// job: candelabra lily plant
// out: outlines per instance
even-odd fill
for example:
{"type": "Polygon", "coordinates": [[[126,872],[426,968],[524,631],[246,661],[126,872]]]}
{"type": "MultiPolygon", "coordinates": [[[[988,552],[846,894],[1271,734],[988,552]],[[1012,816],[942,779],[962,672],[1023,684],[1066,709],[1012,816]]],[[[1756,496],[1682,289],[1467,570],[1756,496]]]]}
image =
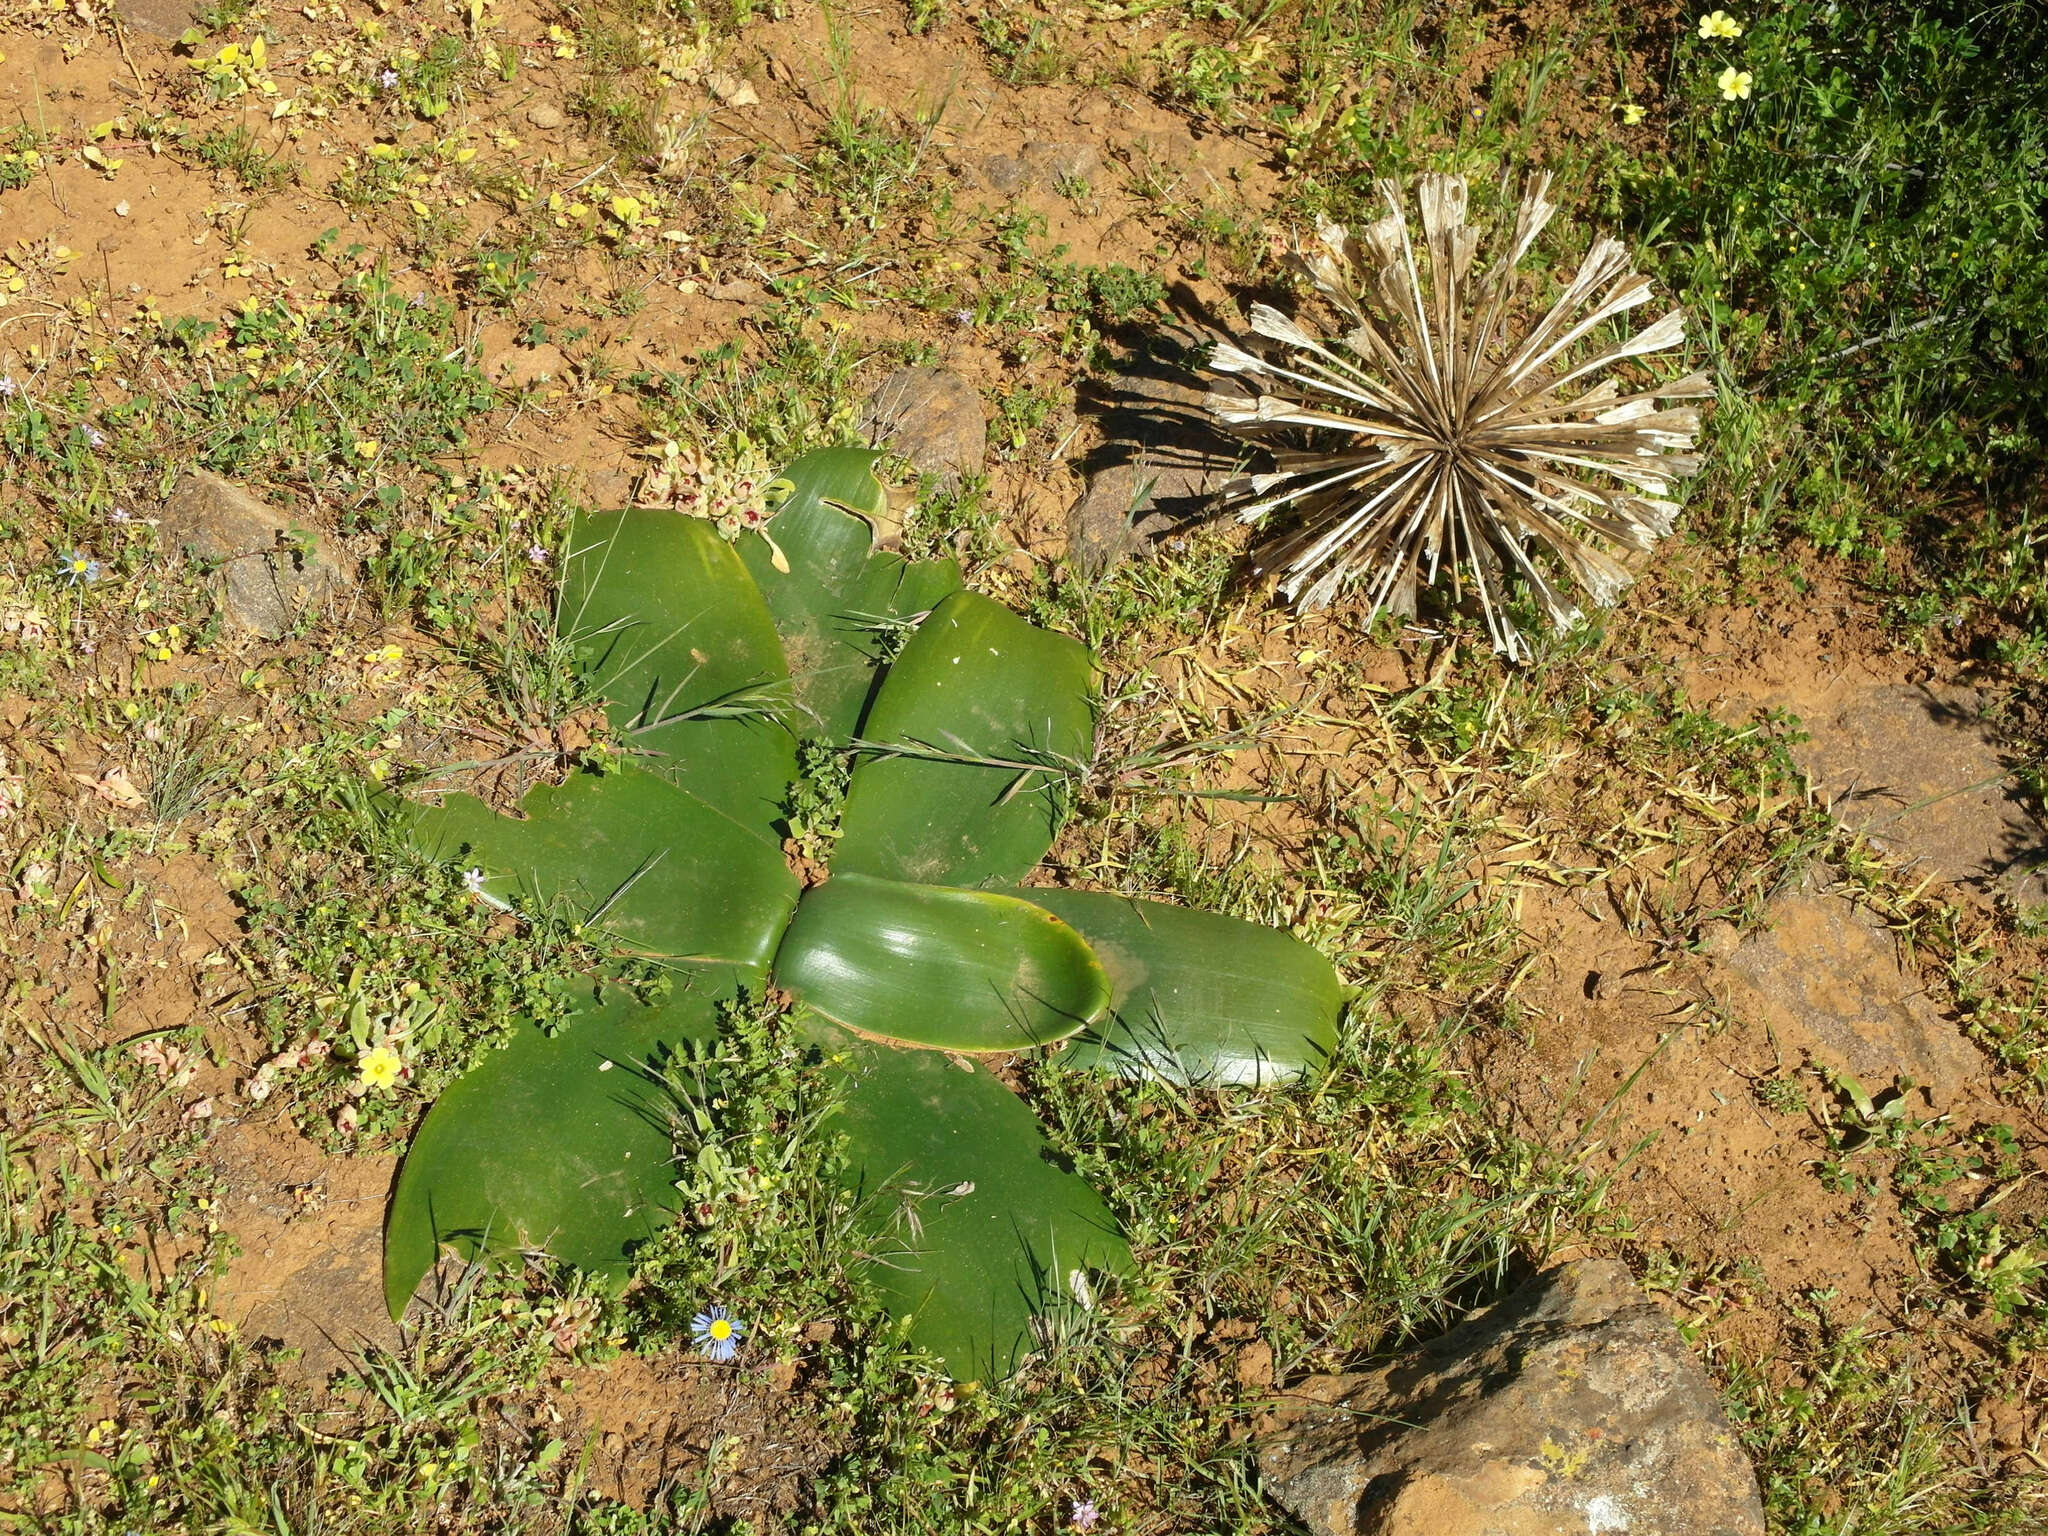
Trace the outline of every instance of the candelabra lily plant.
{"type": "Polygon", "coordinates": [[[384,1255],[387,1304],[400,1314],[445,1244],[471,1258],[541,1250],[605,1278],[629,1277],[635,1245],[676,1217],[668,1057],[709,1057],[726,1003],[775,986],[795,996],[818,1066],[844,1079],[833,1121],[867,1232],[866,1262],[885,1300],[960,1378],[1006,1373],[1034,1341],[1033,1320],[1131,1259],[1112,1213],[1086,1183],[1051,1160],[1033,1114],[990,1068],[989,1058],[1033,1050],[1066,1069],[1227,1085],[1272,1085],[1312,1070],[1334,1046],[1341,988],[1329,962],[1290,935],[1254,924],[1115,894],[1023,885],[1051,844],[1093,750],[1092,661],[1085,649],[964,588],[953,562],[910,562],[872,546],[886,501],[865,449],[805,455],[776,483],[781,505],[761,527],[720,531],[707,519],[645,508],[579,518],[564,566],[560,622],[630,755],[624,766],[533,789],[514,819],[464,795],[392,808],[411,840],[431,857],[478,868],[480,894],[518,909],[566,905],[622,959],[665,965],[672,985],[658,1003],[593,984],[553,1035],[529,1025],[441,1096],[414,1137],[391,1202],[384,1255]],[[784,854],[784,811],[807,739],[854,759],[828,878],[805,885],[784,854]]]}
{"type": "Polygon", "coordinates": [[[1617,239],[1595,238],[1572,278],[1546,308],[1535,305],[1525,261],[1555,211],[1547,172],[1531,178],[1501,248],[1482,258],[1482,233],[1467,221],[1468,187],[1462,176],[1424,175],[1417,184],[1421,239],[1412,236],[1399,181],[1378,183],[1387,214],[1358,232],[1328,221],[1294,261],[1346,328],[1327,338],[1267,304],[1253,305],[1248,318],[1258,340],[1215,345],[1208,365],[1240,386],[1211,392],[1207,407],[1219,424],[1270,454],[1271,466],[1226,485],[1218,505],[1272,533],[1258,559],[1300,608],[1323,608],[1348,587],[1361,591],[1371,611],[1414,615],[1418,588],[1447,577],[1454,600],[1475,596],[1496,651],[1522,660],[1528,645],[1507,614],[1509,571],[1519,574],[1560,633],[1583,615],[1534,553],[1544,548],[1597,605],[1610,606],[1634,578],[1609,548],[1645,552],[1673,528],[1673,481],[1696,472],[1697,409],[1664,404],[1710,396],[1708,376],[1622,381],[1615,367],[1683,344],[1684,313],[1674,309],[1634,334],[1607,335],[1610,324],[1651,299],[1652,286],[1617,239]]]}

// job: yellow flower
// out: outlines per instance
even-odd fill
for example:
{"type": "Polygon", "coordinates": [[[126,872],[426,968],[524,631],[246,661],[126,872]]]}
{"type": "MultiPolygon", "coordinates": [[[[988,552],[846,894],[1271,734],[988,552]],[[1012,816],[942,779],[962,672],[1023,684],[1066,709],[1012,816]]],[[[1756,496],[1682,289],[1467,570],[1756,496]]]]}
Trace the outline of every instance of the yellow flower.
{"type": "Polygon", "coordinates": [[[1645,106],[1635,103],[1621,103],[1617,107],[1624,125],[1636,125],[1643,121],[1647,110],[1645,106]]]}
{"type": "Polygon", "coordinates": [[[1698,36],[1703,39],[1734,39],[1742,35],[1743,27],[1725,11],[1716,9],[1699,21],[1698,36]]]}
{"type": "Polygon", "coordinates": [[[1750,98],[1753,77],[1751,72],[1730,66],[1722,71],[1716,82],[1724,102],[1750,98]]]}
{"type": "Polygon", "coordinates": [[[387,1046],[380,1045],[363,1052],[358,1059],[359,1083],[363,1088],[387,1091],[394,1086],[405,1066],[399,1054],[387,1046]]]}
{"type": "Polygon", "coordinates": [[[402,660],[404,653],[402,647],[396,644],[388,644],[365,653],[362,659],[364,663],[373,666],[394,664],[402,660]]]}
{"type": "Polygon", "coordinates": [[[361,458],[366,460],[376,457],[380,447],[378,440],[372,438],[360,439],[354,443],[354,452],[361,458]]]}

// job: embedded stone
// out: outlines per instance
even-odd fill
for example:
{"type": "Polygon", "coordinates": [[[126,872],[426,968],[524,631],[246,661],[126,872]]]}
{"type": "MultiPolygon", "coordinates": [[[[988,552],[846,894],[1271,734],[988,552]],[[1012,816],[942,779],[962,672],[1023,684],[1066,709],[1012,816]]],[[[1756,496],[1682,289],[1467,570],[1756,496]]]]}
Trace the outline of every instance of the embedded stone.
{"type": "Polygon", "coordinates": [[[229,622],[265,639],[278,639],[349,584],[348,571],[319,537],[236,485],[207,471],[194,469],[181,478],[161,512],[159,530],[162,547],[171,554],[181,550],[214,565],[214,580],[229,622]]]}
{"type": "Polygon", "coordinates": [[[1313,1379],[1289,1394],[1268,1430],[1259,1459],[1266,1486],[1318,1536],[1764,1536],[1765,1522],[1754,1476],[1703,1370],[1675,1328],[1617,1262],[1583,1260],[1545,1272],[1441,1338],[1365,1373],[1313,1379]]]}

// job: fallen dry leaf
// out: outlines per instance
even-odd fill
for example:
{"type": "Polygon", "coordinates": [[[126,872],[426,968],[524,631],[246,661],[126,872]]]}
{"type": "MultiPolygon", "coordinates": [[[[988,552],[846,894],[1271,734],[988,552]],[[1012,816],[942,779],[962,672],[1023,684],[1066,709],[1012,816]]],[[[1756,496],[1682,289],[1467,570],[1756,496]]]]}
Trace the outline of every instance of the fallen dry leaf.
{"type": "Polygon", "coordinates": [[[92,791],[106,802],[118,808],[131,810],[143,808],[147,803],[147,797],[131,781],[125,766],[116,765],[96,777],[80,774],[70,775],[74,780],[92,791]]]}

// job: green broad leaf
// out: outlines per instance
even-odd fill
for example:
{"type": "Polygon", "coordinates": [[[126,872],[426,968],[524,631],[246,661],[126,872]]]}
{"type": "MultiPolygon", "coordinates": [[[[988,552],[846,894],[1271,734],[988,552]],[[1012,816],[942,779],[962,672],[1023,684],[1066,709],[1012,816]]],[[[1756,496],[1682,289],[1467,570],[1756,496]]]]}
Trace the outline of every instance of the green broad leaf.
{"type": "Polygon", "coordinates": [[[413,1138],[392,1198],[385,1233],[384,1277],[387,1306],[396,1319],[446,1244],[466,1258],[496,1260],[539,1249],[601,1277],[618,1280],[630,1271],[629,1249],[670,1221],[675,1200],[670,1096],[648,1067],[715,1038],[718,1003],[761,973],[720,968],[676,976],[674,994],[658,1006],[642,1006],[621,991],[607,1000],[591,995],[552,1038],[524,1022],[508,1043],[444,1091],[413,1138]]]}
{"type": "Polygon", "coordinates": [[[781,855],[728,815],[651,771],[631,767],[611,773],[578,772],[561,785],[536,787],[521,804],[524,820],[500,815],[470,795],[449,795],[438,808],[405,803],[397,813],[415,847],[435,862],[467,861],[485,871],[484,895],[533,910],[560,904],[577,921],[604,928],[626,947],[658,957],[764,966],[771,959],[799,895],[799,884],[781,855]]]}
{"type": "Polygon", "coordinates": [[[1060,917],[1086,939],[1110,978],[1114,993],[1108,1014],[1059,1053],[1061,1063],[1129,1077],[1150,1076],[1181,1084],[1267,1086],[1293,1080],[1321,1065],[1335,1048],[1343,995],[1336,969],[1316,949],[1279,930],[1216,914],[1107,893],[1027,888],[1012,893],[1060,917]]]}
{"type": "Polygon", "coordinates": [[[651,754],[648,765],[779,848],[782,805],[796,770],[794,740],[784,721],[792,709],[788,667],[769,611],[737,553],[705,519],[660,510],[636,509],[579,517],[563,572],[558,625],[574,646],[592,689],[608,701],[607,715],[630,749],[651,754]]]}
{"type": "Polygon", "coordinates": [[[868,1271],[890,1309],[908,1322],[910,1339],[939,1356],[956,1380],[991,1380],[1007,1375],[1035,1344],[1034,1319],[1079,1310],[1090,1289],[1073,1278],[1079,1271],[1125,1272],[1132,1257],[1107,1207],[1087,1183],[1053,1163],[1032,1112],[990,1073],[937,1052],[900,1050],[862,1040],[821,1022],[815,1025],[830,1061],[851,1080],[833,1124],[846,1134],[849,1185],[860,1199],[870,1233],[868,1271]]]}
{"type": "Polygon", "coordinates": [[[1010,1051],[1038,1046],[1072,1035],[1100,1016],[1110,1002],[1110,983],[1087,945],[1069,925],[1033,903],[1004,894],[916,885],[856,875],[837,875],[805,893],[776,958],[774,979],[815,1011],[868,1038],[951,1051],[1010,1051]]]}
{"type": "Polygon", "coordinates": [[[1048,850],[1066,814],[1071,776],[1085,768],[1092,755],[1091,660],[1084,646],[1036,627],[990,599],[964,590],[944,600],[913,636],[889,670],[862,733],[870,752],[851,776],[833,870],[941,885],[1009,884],[1022,879],[1048,850]]]}
{"type": "Polygon", "coordinates": [[[766,537],[749,533],[737,548],[765,600],[788,656],[799,718],[791,723],[801,732],[843,744],[857,732],[880,676],[889,630],[931,609],[962,584],[953,561],[911,562],[896,554],[874,551],[874,522],[887,515],[887,494],[871,470],[879,455],[869,449],[839,448],[813,451],[796,460],[780,476],[794,489],[766,527],[766,537]]]}

